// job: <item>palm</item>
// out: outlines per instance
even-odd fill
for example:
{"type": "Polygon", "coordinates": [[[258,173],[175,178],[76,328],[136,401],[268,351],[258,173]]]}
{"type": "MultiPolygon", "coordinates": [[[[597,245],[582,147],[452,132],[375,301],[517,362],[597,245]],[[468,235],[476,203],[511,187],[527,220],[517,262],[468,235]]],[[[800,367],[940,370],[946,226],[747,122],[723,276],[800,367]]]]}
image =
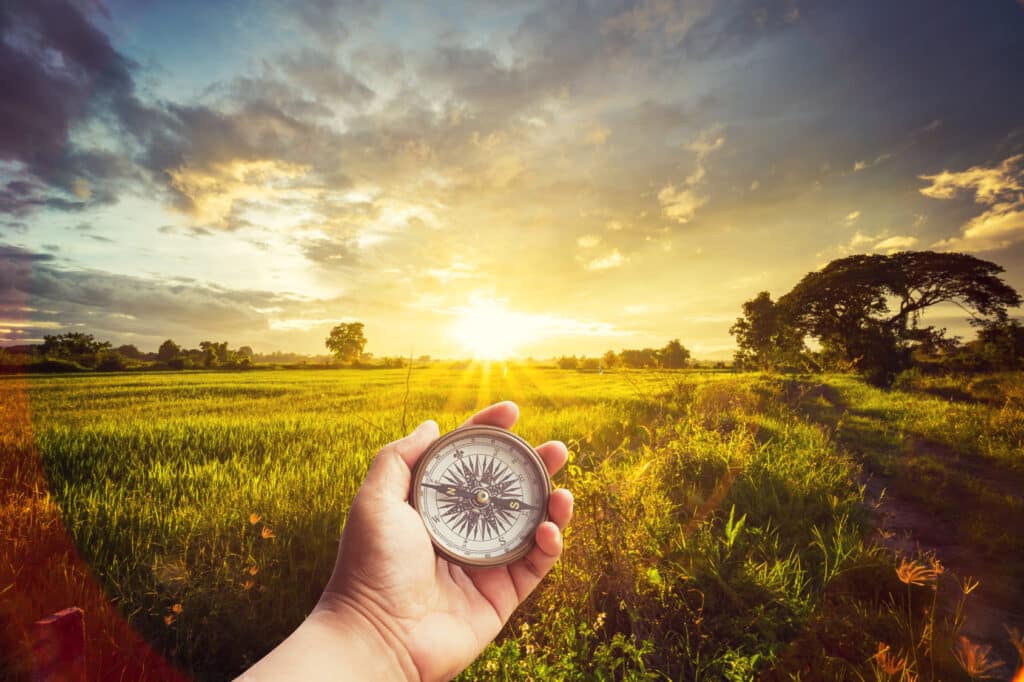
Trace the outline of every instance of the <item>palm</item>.
{"type": "MultiPolygon", "coordinates": [[[[530,593],[554,563],[561,548],[559,531],[549,522],[538,529],[537,546],[526,557],[506,567],[467,570],[436,556],[419,515],[406,501],[411,466],[432,438],[402,451],[403,440],[396,443],[398,456],[374,465],[353,504],[342,539],[337,570],[326,590],[366,601],[368,606],[383,614],[423,679],[447,679],[466,667],[497,634],[518,604],[530,593]]],[[[510,427],[518,414],[515,406],[505,402],[475,415],[471,422],[510,427]]],[[[551,518],[563,527],[571,515],[571,498],[565,490],[553,495],[549,511],[551,518]]],[[[561,443],[549,443],[537,449],[553,474],[564,464],[567,452],[561,443]]]]}

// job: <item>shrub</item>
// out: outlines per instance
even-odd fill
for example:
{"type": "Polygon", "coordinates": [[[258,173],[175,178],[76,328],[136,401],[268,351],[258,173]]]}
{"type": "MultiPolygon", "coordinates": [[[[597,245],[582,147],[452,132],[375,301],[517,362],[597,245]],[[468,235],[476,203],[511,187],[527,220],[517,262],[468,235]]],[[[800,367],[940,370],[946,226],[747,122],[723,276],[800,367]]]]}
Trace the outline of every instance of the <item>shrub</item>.
{"type": "Polygon", "coordinates": [[[97,371],[122,371],[126,368],[124,355],[117,351],[107,351],[102,354],[96,366],[97,371]]]}
{"type": "Polygon", "coordinates": [[[36,373],[57,373],[90,371],[89,369],[74,361],[59,359],[51,359],[47,358],[30,364],[26,367],[26,371],[36,373]]]}

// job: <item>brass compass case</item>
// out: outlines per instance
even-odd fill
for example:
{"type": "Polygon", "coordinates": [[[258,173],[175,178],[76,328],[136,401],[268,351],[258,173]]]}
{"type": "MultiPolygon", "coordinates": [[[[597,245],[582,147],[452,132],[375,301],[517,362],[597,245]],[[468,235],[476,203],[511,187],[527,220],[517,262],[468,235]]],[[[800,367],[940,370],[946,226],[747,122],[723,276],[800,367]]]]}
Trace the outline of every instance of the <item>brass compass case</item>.
{"type": "Polygon", "coordinates": [[[526,441],[507,430],[492,426],[474,425],[454,430],[435,441],[420,458],[412,474],[410,502],[420,515],[437,553],[452,562],[469,567],[485,567],[506,565],[526,555],[533,546],[537,527],[548,518],[547,510],[552,484],[542,459],[526,441]]]}

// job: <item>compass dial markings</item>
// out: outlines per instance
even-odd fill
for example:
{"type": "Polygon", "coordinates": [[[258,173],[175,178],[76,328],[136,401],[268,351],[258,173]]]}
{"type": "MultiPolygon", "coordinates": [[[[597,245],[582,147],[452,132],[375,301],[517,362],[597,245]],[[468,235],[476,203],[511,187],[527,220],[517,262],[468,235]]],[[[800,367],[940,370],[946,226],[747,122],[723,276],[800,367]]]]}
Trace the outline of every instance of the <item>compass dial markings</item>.
{"type": "Polygon", "coordinates": [[[508,433],[494,439],[466,434],[460,438],[452,438],[425,454],[422,466],[415,474],[417,480],[414,505],[418,508],[438,549],[455,560],[473,565],[492,565],[504,563],[521,555],[532,544],[534,530],[546,516],[546,502],[550,485],[540,460],[527,445],[508,433]]]}

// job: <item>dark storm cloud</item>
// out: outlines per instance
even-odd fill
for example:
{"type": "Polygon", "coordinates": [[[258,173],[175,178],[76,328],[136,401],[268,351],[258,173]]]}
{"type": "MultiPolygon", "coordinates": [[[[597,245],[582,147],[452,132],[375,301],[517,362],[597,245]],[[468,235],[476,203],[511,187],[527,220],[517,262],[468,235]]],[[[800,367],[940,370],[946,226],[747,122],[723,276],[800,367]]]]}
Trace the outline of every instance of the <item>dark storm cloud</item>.
{"type": "MultiPolygon", "coordinates": [[[[0,244],[0,260],[13,268],[21,264],[37,261],[51,261],[56,258],[51,254],[44,254],[36,253],[14,246],[0,244]]],[[[12,280],[0,280],[0,291],[2,291],[12,280]]]]}
{"type": "Polygon", "coordinates": [[[0,5],[0,90],[4,95],[0,107],[0,158],[11,164],[15,178],[0,194],[0,210],[20,216],[45,207],[63,210],[79,210],[89,201],[108,203],[114,200],[113,182],[123,179],[126,167],[107,153],[76,150],[69,145],[69,135],[75,123],[85,117],[107,111],[129,112],[136,108],[130,63],[114,50],[106,36],[88,21],[77,5],[59,0],[14,0],[0,5]]]}
{"type": "MultiPolygon", "coordinates": [[[[174,206],[187,213],[200,213],[202,200],[225,190],[220,180],[231,180],[232,165],[238,162],[269,162],[291,164],[305,168],[303,183],[343,187],[349,181],[338,165],[340,137],[329,129],[287,111],[278,103],[262,98],[235,103],[229,111],[206,106],[187,106],[171,104],[152,114],[157,123],[148,126],[144,138],[144,151],[139,161],[153,176],[161,180],[166,198],[174,206]],[[198,173],[199,183],[191,182],[198,173]]],[[[238,200],[224,222],[203,227],[236,229],[247,224],[238,214],[246,203],[238,200]]],[[[253,90],[258,93],[259,81],[252,81],[253,90]]]]}
{"type": "Polygon", "coordinates": [[[32,176],[24,176],[8,182],[0,189],[0,213],[18,217],[24,217],[42,208],[50,208],[67,211],[80,211],[86,208],[86,202],[48,194],[48,185],[32,176]]]}
{"type": "MultiPolygon", "coordinates": [[[[310,123],[312,118],[330,116],[332,111],[316,101],[309,101],[279,78],[240,78],[229,86],[233,98],[226,108],[168,103],[145,104],[136,97],[131,64],[87,18],[78,6],[61,0],[5,3],[0,11],[0,91],[0,160],[8,161],[6,184],[0,186],[0,212],[21,217],[43,209],[78,211],[92,206],[114,203],[122,192],[148,187],[162,193],[168,202],[186,211],[194,209],[194,198],[173,182],[172,172],[188,164],[189,170],[202,172],[236,160],[280,160],[312,166],[324,182],[344,183],[344,176],[338,172],[331,133],[310,123]],[[91,121],[107,129],[119,144],[117,151],[85,148],[73,142],[74,126],[91,121]]],[[[333,96],[364,103],[373,92],[353,76],[337,68],[332,59],[309,51],[285,61],[285,67],[296,79],[333,96]]]]}
{"type": "Polygon", "coordinates": [[[113,49],[106,36],[87,21],[76,5],[59,0],[13,0],[0,7],[0,82],[4,93],[3,124],[0,128],[0,153],[4,158],[21,161],[40,176],[54,166],[63,155],[70,127],[96,96],[123,97],[132,91],[132,83],[125,60],[113,49]]]}
{"type": "Polygon", "coordinates": [[[57,268],[53,254],[33,252],[13,246],[0,245],[0,314],[20,320],[38,333],[56,333],[55,327],[85,329],[100,335],[176,336],[188,339],[203,335],[228,336],[266,332],[269,324],[266,309],[285,316],[298,316],[311,304],[329,305],[336,301],[308,301],[285,292],[234,289],[175,278],[166,280],[120,275],[92,270],[57,268]]]}

